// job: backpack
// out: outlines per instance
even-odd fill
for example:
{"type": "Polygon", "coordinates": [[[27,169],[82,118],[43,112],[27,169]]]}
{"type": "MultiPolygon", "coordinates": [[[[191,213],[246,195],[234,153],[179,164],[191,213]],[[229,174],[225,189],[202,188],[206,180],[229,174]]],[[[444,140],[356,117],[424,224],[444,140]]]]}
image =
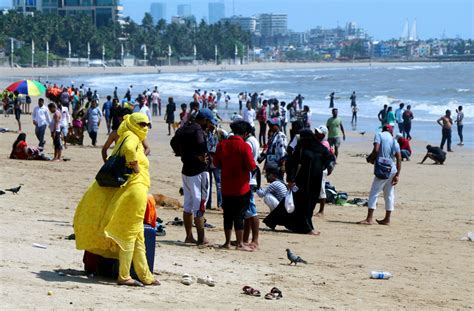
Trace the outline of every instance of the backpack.
{"type": "Polygon", "coordinates": [[[324,185],[326,193],[326,202],[328,203],[335,204],[336,202],[337,196],[338,194],[335,187],[329,182],[325,182],[327,183],[324,185]]]}

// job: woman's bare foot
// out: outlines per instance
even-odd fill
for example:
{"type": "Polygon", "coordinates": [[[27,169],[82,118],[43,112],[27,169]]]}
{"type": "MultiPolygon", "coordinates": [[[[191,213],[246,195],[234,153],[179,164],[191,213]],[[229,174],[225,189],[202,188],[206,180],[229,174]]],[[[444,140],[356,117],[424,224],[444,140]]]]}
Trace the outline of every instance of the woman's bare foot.
{"type": "Polygon", "coordinates": [[[149,284],[143,284],[146,286],[157,286],[161,285],[160,281],[156,279],[151,283],[149,284]]]}
{"type": "Polygon", "coordinates": [[[230,243],[228,244],[224,244],[219,246],[219,248],[226,249],[230,249],[231,246],[230,243]]]}
{"type": "Polygon", "coordinates": [[[193,238],[186,238],[184,242],[184,243],[191,244],[197,244],[197,240],[196,240],[193,238]]]}
{"type": "Polygon", "coordinates": [[[357,224],[366,225],[372,225],[373,223],[373,221],[371,220],[366,219],[358,222],[357,223],[357,224]]]}
{"type": "Polygon", "coordinates": [[[250,246],[242,245],[240,246],[236,246],[236,250],[243,251],[253,252],[254,250],[255,249],[248,247],[250,246]]]}
{"type": "Polygon", "coordinates": [[[144,284],[137,280],[130,278],[130,279],[123,281],[118,281],[117,283],[118,285],[122,285],[136,287],[143,287],[144,285],[144,284]]]}
{"type": "Polygon", "coordinates": [[[315,230],[311,231],[308,233],[309,235],[318,236],[320,235],[320,232],[318,231],[313,231],[315,230]]]}
{"type": "Polygon", "coordinates": [[[380,225],[389,225],[390,223],[390,222],[384,219],[380,220],[376,220],[376,222],[380,225]]]}
{"type": "Polygon", "coordinates": [[[208,245],[210,244],[209,240],[205,238],[203,241],[197,241],[197,245],[208,245]]]}
{"type": "Polygon", "coordinates": [[[249,242],[247,246],[254,250],[258,250],[259,248],[259,243],[255,242],[251,242],[250,244],[249,242]]]}

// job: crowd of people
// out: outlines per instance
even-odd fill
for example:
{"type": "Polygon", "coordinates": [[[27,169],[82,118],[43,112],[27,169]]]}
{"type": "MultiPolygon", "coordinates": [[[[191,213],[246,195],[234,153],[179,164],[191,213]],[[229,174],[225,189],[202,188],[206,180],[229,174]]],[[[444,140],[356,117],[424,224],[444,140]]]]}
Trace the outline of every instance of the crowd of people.
{"type": "MultiPolygon", "coordinates": [[[[320,234],[312,220],[314,215],[323,217],[326,198],[325,186],[327,179],[335,169],[342,141],[347,139],[343,124],[334,105],[334,92],[330,94],[330,106],[332,115],[325,124],[313,126],[310,107],[304,104],[304,97],[300,94],[287,103],[255,92],[243,92],[238,95],[239,111],[232,114],[229,132],[223,129],[218,107],[227,106],[231,99],[227,92],[195,90],[189,103],[180,104],[179,120],[175,119],[176,104],[170,96],[163,115],[168,127],[171,148],[182,164],[183,219],[186,243],[205,245],[210,243],[206,236],[205,214],[207,209],[217,209],[223,212],[224,241],[221,247],[227,249],[234,246],[237,250],[254,251],[259,249],[259,235],[260,223],[255,202],[255,196],[262,198],[270,213],[262,222],[271,230],[282,225],[294,233],[316,235],[320,234]],[[218,202],[212,202],[213,184],[218,202]],[[262,176],[266,178],[267,186],[262,185],[262,176]],[[193,225],[198,235],[193,235],[193,225]],[[234,230],[235,242],[231,239],[234,230]],[[319,211],[314,213],[319,203],[319,211]]],[[[66,144],[83,144],[84,132],[88,133],[94,147],[97,143],[97,134],[103,118],[106,124],[108,137],[101,151],[104,164],[109,160],[108,149],[115,144],[112,154],[122,156],[130,172],[125,183],[119,188],[101,187],[95,180],[82,198],[76,210],[74,221],[77,248],[96,255],[120,260],[118,284],[135,286],[160,284],[150,272],[146,261],[143,230],[144,217],[150,183],[148,155],[151,151],[146,137],[152,126],[152,116],[162,116],[161,98],[157,88],[145,90],[132,98],[133,85],[129,86],[123,98],[119,98],[117,88],[101,102],[98,92],[89,88],[48,84],[46,96],[51,102],[46,106],[42,97],[31,114],[39,147],[29,147],[26,142],[26,135],[22,132],[12,147],[11,158],[40,160],[47,159],[42,152],[45,142],[45,131],[49,127],[54,148],[53,160],[60,161],[66,144]],[[140,282],[131,278],[130,269],[132,260],[140,282]]],[[[376,222],[382,225],[389,225],[394,208],[395,188],[400,178],[402,160],[409,160],[413,153],[410,144],[411,123],[414,117],[409,104],[405,110],[402,102],[394,113],[387,105],[378,114],[382,131],[375,135],[372,151],[366,161],[374,165],[374,176],[368,200],[368,210],[366,218],[358,223],[368,225],[373,224],[378,194],[384,194],[386,215],[376,222]],[[399,132],[395,136],[396,125],[399,132]]],[[[450,152],[452,121],[449,110],[437,121],[443,129],[443,140],[440,147],[427,146],[428,151],[421,163],[429,158],[442,165],[447,157],[442,150],[446,140],[450,152]]],[[[352,124],[357,123],[356,95],[354,91],[349,99],[353,113],[352,124]]],[[[458,107],[457,122],[462,144],[462,107],[458,107]]]]}

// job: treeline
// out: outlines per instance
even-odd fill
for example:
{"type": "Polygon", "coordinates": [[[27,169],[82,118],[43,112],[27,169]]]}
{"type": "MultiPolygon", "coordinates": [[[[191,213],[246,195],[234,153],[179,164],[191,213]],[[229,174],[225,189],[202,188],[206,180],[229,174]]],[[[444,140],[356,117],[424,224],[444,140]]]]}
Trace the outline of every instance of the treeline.
{"type": "Polygon", "coordinates": [[[42,58],[46,50],[46,42],[49,43],[50,60],[59,57],[65,58],[68,54],[68,41],[71,45],[72,57],[87,58],[87,45],[89,41],[91,58],[102,58],[102,46],[105,46],[105,59],[121,59],[121,45],[123,44],[125,54],[130,54],[140,59],[144,58],[144,44],[146,47],[148,64],[156,63],[157,59],[168,56],[168,46],[171,46],[172,57],[194,57],[194,44],[196,48],[196,58],[200,60],[215,60],[215,45],[218,45],[218,58],[234,58],[236,45],[238,49],[238,56],[242,58],[251,42],[250,33],[242,31],[240,27],[226,23],[220,23],[209,25],[203,21],[198,24],[192,20],[186,20],[184,24],[173,23],[168,24],[163,20],[154,25],[151,15],[146,13],[140,25],[126,17],[124,24],[112,23],[106,26],[96,27],[89,16],[61,16],[53,14],[44,15],[39,12],[32,16],[28,16],[10,10],[8,14],[0,15],[0,43],[8,56],[10,52],[10,38],[25,42],[21,50],[15,50],[15,57],[20,57],[22,62],[26,63],[31,60],[31,41],[34,40],[35,48],[35,58],[42,58]]]}

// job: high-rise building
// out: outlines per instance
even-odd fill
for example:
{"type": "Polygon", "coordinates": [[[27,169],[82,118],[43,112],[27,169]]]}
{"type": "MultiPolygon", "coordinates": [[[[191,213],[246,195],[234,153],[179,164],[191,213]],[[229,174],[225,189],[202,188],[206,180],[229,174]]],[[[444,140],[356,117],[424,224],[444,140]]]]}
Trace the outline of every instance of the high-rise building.
{"type": "Polygon", "coordinates": [[[178,5],[177,6],[177,15],[183,17],[187,17],[192,15],[191,10],[191,5],[189,4],[180,4],[178,5]]]}
{"type": "Polygon", "coordinates": [[[123,10],[119,0],[13,0],[13,8],[21,12],[29,12],[40,11],[49,14],[58,14],[64,16],[75,16],[80,15],[90,16],[93,22],[97,26],[101,26],[109,23],[118,21],[123,10]]]}
{"type": "Polygon", "coordinates": [[[233,16],[232,16],[231,17],[222,19],[221,21],[224,22],[229,22],[230,24],[239,25],[242,30],[247,31],[254,33],[256,30],[256,26],[257,20],[256,22],[256,17],[233,16]]]}
{"type": "Polygon", "coordinates": [[[262,36],[267,37],[271,37],[277,35],[286,34],[288,30],[287,25],[287,14],[282,14],[271,13],[267,14],[259,14],[257,23],[258,27],[258,30],[262,36]]]}
{"type": "Polygon", "coordinates": [[[209,24],[213,24],[218,22],[225,17],[225,4],[222,2],[211,2],[208,4],[209,14],[209,24]]]}
{"type": "Polygon", "coordinates": [[[161,3],[155,2],[157,3],[152,3],[150,9],[150,13],[153,19],[153,21],[156,25],[157,24],[159,20],[164,19],[162,20],[166,20],[166,5],[165,3],[161,3]]]}

